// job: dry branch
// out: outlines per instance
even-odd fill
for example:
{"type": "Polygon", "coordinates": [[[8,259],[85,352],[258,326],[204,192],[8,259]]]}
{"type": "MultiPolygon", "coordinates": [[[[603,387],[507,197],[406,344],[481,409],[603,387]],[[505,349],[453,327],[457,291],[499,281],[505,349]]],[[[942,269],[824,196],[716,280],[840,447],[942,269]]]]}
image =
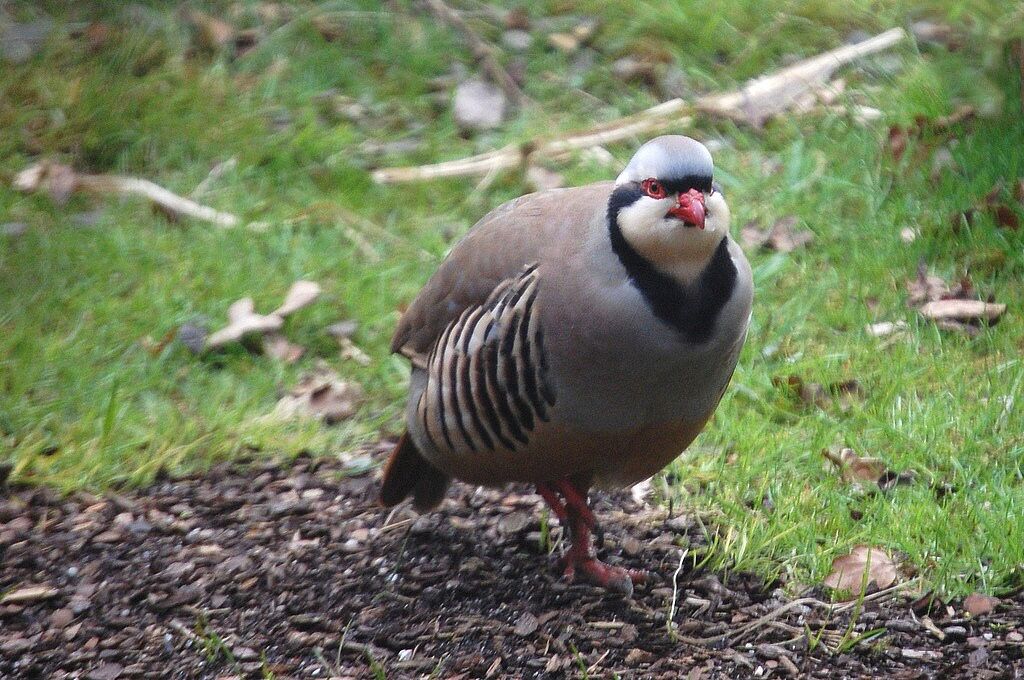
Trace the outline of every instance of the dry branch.
{"type": "Polygon", "coordinates": [[[696,109],[703,112],[759,125],[769,118],[790,108],[807,92],[819,88],[827,82],[838,68],[864,57],[890,48],[904,39],[907,35],[903,29],[895,28],[856,44],[844,46],[802,61],[775,73],[752,80],[737,91],[700,98],[695,104],[696,109]]]}
{"type": "Polygon", "coordinates": [[[512,77],[501,65],[497,57],[497,49],[481,38],[458,13],[441,0],[424,0],[427,7],[438,19],[459,31],[464,37],[473,55],[480,63],[482,67],[513,103],[520,106],[528,102],[529,100],[512,77]]]}
{"type": "MultiPolygon", "coordinates": [[[[375,170],[371,177],[378,183],[397,183],[457,176],[480,175],[524,165],[532,158],[563,160],[574,151],[622,140],[640,134],[663,129],[671,125],[686,126],[692,121],[686,114],[694,111],[760,125],[769,117],[790,109],[807,93],[821,88],[837,69],[858,59],[889,49],[906,37],[906,33],[897,27],[855,45],[847,45],[803,61],[772,74],[750,81],[739,90],[703,97],[692,103],[679,98],[670,100],[635,114],[560,139],[536,140],[456,160],[422,166],[385,168],[375,170]]],[[[440,0],[427,0],[431,5],[440,0]]]]}
{"type": "Polygon", "coordinates": [[[46,191],[57,204],[64,203],[73,192],[82,190],[100,194],[121,194],[142,196],[169,214],[176,217],[184,216],[204,220],[223,227],[236,226],[240,221],[238,217],[230,213],[219,211],[173,193],[148,180],[125,176],[79,174],[68,166],[47,160],[43,160],[18,173],[13,184],[15,189],[25,192],[46,191]]]}

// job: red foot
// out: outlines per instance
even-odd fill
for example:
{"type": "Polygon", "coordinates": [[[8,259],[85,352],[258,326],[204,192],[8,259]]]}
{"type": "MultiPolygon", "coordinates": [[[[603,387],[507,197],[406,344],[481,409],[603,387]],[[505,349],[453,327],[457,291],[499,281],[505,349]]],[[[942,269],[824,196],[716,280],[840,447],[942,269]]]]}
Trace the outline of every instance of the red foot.
{"type": "Polygon", "coordinates": [[[646,582],[648,578],[647,572],[610,566],[596,558],[593,553],[591,534],[597,529],[600,544],[600,531],[594,513],[588,506],[586,487],[581,488],[567,479],[537,484],[538,492],[551,507],[556,516],[569,532],[570,547],[563,559],[564,575],[570,582],[578,578],[629,597],[633,594],[634,585],[646,582]]]}
{"type": "Polygon", "coordinates": [[[594,557],[574,558],[571,553],[566,557],[564,575],[567,580],[574,581],[578,575],[588,582],[628,597],[632,596],[634,585],[644,584],[648,578],[648,573],[640,570],[631,570],[609,565],[594,557]]]}

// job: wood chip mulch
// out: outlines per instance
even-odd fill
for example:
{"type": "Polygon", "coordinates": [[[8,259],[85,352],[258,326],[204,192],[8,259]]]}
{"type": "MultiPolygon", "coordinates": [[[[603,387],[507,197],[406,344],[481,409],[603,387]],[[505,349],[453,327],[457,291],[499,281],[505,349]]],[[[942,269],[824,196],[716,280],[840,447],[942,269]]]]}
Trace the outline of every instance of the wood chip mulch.
{"type": "MultiPolygon", "coordinates": [[[[200,476],[162,481],[144,489],[98,496],[80,492],[64,497],[46,488],[0,489],[0,678],[80,678],[91,680],[142,678],[694,678],[773,677],[1024,678],[1024,597],[1005,598],[989,613],[972,619],[959,605],[895,597],[868,603],[851,629],[849,613],[831,614],[819,606],[792,607],[767,624],[740,636],[743,627],[790,602],[782,592],[743,574],[720,575],[683,568],[674,591],[672,580],[683,545],[697,552],[705,539],[693,521],[636,503],[628,494],[596,495],[596,508],[606,533],[601,555],[610,562],[653,571],[657,577],[627,600],[585,585],[563,583],[553,557],[543,550],[540,499],[524,487],[497,492],[456,485],[441,511],[420,517],[403,508],[391,514],[375,506],[375,473],[354,474],[338,460],[301,458],[284,466],[256,461],[220,466],[200,476]],[[848,628],[854,634],[881,629],[875,637],[839,654],[836,649],[848,628]],[[725,633],[727,637],[709,645],[686,642],[725,633]],[[823,632],[811,650],[804,630],[823,632]],[[674,628],[666,621],[675,598],[674,628]]],[[[557,554],[560,531],[554,521],[548,534],[557,554]]]]}

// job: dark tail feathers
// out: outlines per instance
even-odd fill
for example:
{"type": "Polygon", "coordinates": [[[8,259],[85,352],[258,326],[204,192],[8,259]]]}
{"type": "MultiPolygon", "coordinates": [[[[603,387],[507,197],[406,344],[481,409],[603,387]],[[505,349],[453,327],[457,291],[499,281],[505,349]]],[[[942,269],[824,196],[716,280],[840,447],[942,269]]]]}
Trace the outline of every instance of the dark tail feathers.
{"type": "Polygon", "coordinates": [[[401,437],[385,466],[380,494],[380,501],[385,507],[395,506],[411,494],[413,498],[414,507],[423,513],[435,507],[442,501],[451,481],[449,477],[435,467],[424,458],[406,432],[401,437]]]}

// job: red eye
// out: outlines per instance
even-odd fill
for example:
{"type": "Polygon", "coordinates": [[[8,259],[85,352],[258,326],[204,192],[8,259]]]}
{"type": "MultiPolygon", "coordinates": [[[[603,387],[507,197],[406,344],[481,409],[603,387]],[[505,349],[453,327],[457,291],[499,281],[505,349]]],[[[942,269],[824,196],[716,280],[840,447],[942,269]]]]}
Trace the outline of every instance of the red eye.
{"type": "Polygon", "coordinates": [[[664,186],[655,179],[651,178],[642,181],[641,186],[645,194],[656,199],[662,199],[667,197],[667,192],[664,186]]]}

